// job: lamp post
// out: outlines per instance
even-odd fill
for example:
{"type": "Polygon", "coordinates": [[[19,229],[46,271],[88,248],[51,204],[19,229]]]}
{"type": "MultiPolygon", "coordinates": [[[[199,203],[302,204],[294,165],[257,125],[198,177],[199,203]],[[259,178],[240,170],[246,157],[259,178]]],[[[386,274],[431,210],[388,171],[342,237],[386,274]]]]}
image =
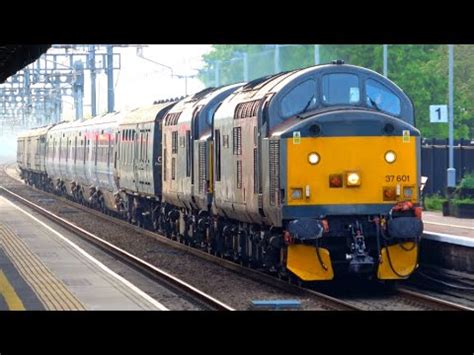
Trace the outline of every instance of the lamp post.
{"type": "Polygon", "coordinates": [[[314,63],[315,65],[319,65],[320,63],[320,45],[314,45],[314,63]]]}
{"type": "Polygon", "coordinates": [[[235,51],[234,56],[230,61],[239,60],[241,59],[243,62],[243,80],[244,82],[248,82],[248,53],[246,52],[236,52],[235,51]]]}
{"type": "Polygon", "coordinates": [[[454,92],[453,83],[453,72],[454,50],[453,45],[448,45],[448,55],[449,77],[449,85],[448,83],[449,91],[449,167],[447,170],[447,187],[455,187],[456,183],[456,170],[454,167],[453,137],[454,133],[454,103],[453,90],[454,92]]]}
{"type": "Polygon", "coordinates": [[[279,73],[280,71],[280,45],[275,45],[274,58],[274,69],[275,73],[279,73]]]}

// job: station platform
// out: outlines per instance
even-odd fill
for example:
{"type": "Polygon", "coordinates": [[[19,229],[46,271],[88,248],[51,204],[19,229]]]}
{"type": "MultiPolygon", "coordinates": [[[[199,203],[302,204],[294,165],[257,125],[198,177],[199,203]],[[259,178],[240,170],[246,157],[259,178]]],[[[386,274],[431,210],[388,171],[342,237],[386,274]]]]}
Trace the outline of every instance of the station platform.
{"type": "Polygon", "coordinates": [[[162,304],[113,271],[71,240],[78,238],[26,207],[16,205],[0,195],[0,310],[166,310],[162,304]]]}
{"type": "Polygon", "coordinates": [[[424,229],[425,233],[424,238],[441,242],[470,247],[474,247],[474,219],[459,218],[448,216],[443,216],[441,212],[433,211],[423,211],[423,217],[424,229]]]}

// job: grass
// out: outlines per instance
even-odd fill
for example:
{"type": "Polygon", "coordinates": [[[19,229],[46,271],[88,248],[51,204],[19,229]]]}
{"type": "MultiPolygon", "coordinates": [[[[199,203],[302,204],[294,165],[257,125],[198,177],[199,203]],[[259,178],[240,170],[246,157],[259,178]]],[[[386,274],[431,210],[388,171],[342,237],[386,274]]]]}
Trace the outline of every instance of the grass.
{"type": "Polygon", "coordinates": [[[434,195],[430,196],[426,196],[424,201],[424,205],[427,210],[434,210],[441,211],[443,202],[447,201],[447,199],[441,196],[437,195],[434,195]]]}

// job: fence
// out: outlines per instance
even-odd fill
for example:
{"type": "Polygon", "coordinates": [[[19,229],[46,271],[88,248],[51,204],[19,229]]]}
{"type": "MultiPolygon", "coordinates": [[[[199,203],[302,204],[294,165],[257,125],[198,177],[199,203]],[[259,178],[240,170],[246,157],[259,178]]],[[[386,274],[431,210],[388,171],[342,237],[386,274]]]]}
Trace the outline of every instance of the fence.
{"type": "MultiPolygon", "coordinates": [[[[447,170],[449,163],[448,139],[424,139],[421,152],[421,172],[422,176],[427,176],[428,180],[424,190],[425,195],[430,195],[438,193],[444,195],[447,185],[447,170]]],[[[474,173],[474,141],[461,140],[454,142],[454,167],[456,170],[456,183],[458,184],[465,175],[469,173],[474,173]]]]}

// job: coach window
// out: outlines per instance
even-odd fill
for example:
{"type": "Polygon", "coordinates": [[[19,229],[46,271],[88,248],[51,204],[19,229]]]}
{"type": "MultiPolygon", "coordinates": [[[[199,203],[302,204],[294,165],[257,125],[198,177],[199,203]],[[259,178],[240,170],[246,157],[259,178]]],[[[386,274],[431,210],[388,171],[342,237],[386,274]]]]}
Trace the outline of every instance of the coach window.
{"type": "Polygon", "coordinates": [[[283,118],[287,118],[297,114],[302,113],[311,109],[315,107],[317,102],[316,95],[316,82],[313,80],[307,80],[302,83],[296,86],[285,95],[281,100],[280,106],[281,108],[281,114],[283,118]]]}
{"type": "Polygon", "coordinates": [[[77,156],[77,136],[75,137],[74,146],[74,164],[76,164],[77,156]]]}
{"type": "Polygon", "coordinates": [[[98,136],[96,133],[95,140],[95,166],[97,166],[98,149],[98,136]]]}
{"type": "Polygon", "coordinates": [[[357,75],[344,73],[325,74],[322,78],[322,94],[323,102],[328,105],[344,104],[349,105],[354,105],[360,103],[360,97],[359,80],[357,75]]]}
{"type": "Polygon", "coordinates": [[[107,164],[108,168],[110,166],[110,162],[111,142],[111,136],[109,133],[107,136],[106,156],[107,160],[107,164]]]}
{"type": "Polygon", "coordinates": [[[69,139],[66,139],[66,162],[68,161],[69,153],[69,139]]]}
{"type": "Polygon", "coordinates": [[[368,79],[366,82],[367,102],[367,105],[376,109],[377,110],[386,112],[395,115],[400,115],[401,111],[401,103],[399,97],[397,96],[389,89],[384,85],[372,79],[368,79]]]}

